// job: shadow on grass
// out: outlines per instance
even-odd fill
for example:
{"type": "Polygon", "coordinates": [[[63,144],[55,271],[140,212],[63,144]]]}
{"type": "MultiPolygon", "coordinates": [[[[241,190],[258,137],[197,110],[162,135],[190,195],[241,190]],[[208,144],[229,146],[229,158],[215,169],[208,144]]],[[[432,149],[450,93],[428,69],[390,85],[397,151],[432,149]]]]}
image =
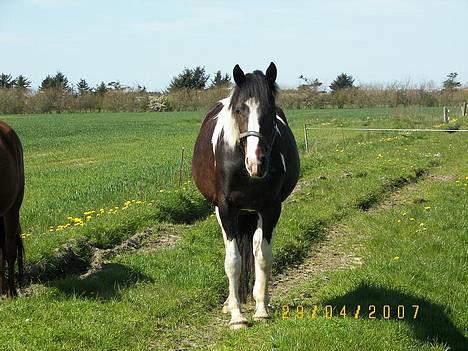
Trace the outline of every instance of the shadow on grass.
{"type": "Polygon", "coordinates": [[[324,302],[324,304],[334,306],[332,307],[339,313],[344,305],[349,313],[355,313],[359,304],[360,310],[359,318],[365,318],[374,317],[379,320],[390,320],[408,323],[414,331],[416,337],[423,343],[437,342],[445,344],[450,347],[450,350],[468,350],[468,340],[464,335],[453,323],[450,319],[448,308],[431,302],[423,298],[419,298],[393,289],[378,288],[363,284],[351,292],[343,296],[330,300],[324,302]],[[418,310],[415,318],[416,309],[418,305],[418,310]],[[375,314],[370,313],[375,310],[375,314]]]}
{"type": "Polygon", "coordinates": [[[127,266],[121,264],[111,263],[103,266],[102,269],[84,278],[77,276],[70,277],[50,282],[49,285],[55,287],[63,294],[68,297],[75,297],[87,299],[96,299],[101,300],[120,299],[122,290],[129,288],[140,282],[153,282],[152,278],[127,266]]]}

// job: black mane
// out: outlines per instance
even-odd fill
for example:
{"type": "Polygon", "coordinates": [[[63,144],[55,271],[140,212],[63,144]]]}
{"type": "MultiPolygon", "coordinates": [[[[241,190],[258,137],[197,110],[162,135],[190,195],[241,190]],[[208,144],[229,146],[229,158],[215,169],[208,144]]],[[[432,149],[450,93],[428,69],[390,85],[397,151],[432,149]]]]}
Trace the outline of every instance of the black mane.
{"type": "Polygon", "coordinates": [[[230,110],[239,103],[243,103],[250,98],[254,98],[259,102],[261,110],[266,110],[275,106],[275,100],[278,88],[276,84],[269,81],[263,73],[263,72],[257,70],[252,73],[245,74],[245,80],[241,86],[236,85],[233,92],[229,107],[230,110]]]}

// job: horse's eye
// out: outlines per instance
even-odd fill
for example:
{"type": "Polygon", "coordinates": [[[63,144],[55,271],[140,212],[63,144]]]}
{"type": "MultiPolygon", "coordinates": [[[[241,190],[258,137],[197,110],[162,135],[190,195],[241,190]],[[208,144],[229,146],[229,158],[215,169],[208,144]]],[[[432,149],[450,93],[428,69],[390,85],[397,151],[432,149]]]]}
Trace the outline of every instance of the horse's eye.
{"type": "Polygon", "coordinates": [[[236,114],[240,114],[241,113],[240,109],[236,109],[235,113],[236,111],[236,114]]]}

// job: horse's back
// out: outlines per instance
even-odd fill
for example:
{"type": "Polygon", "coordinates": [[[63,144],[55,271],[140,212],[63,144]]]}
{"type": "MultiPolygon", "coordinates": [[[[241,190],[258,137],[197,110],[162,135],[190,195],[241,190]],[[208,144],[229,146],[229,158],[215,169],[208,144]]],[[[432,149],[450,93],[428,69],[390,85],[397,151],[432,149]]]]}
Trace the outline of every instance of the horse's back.
{"type": "Polygon", "coordinates": [[[214,155],[213,150],[212,137],[217,121],[217,117],[224,105],[219,101],[206,115],[203,121],[195,144],[192,161],[192,175],[195,183],[200,192],[212,203],[216,204],[216,188],[214,172],[214,155]]]}

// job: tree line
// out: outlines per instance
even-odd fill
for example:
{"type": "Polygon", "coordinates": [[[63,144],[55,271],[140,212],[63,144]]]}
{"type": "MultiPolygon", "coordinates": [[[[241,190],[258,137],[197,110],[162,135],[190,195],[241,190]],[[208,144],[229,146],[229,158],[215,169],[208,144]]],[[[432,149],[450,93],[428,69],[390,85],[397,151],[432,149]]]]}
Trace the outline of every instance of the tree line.
{"type": "MultiPolygon", "coordinates": [[[[145,86],[128,87],[118,81],[102,82],[93,87],[83,78],[74,84],[61,72],[45,76],[37,90],[31,89],[32,82],[24,74],[14,78],[11,74],[0,73],[0,113],[5,114],[27,113],[76,112],[99,112],[103,111],[120,112],[126,111],[132,112],[185,110],[207,109],[214,103],[227,95],[231,85],[231,77],[219,71],[210,76],[203,67],[186,68],[173,78],[164,92],[148,92],[145,86]]],[[[303,83],[295,89],[282,90],[279,103],[285,108],[371,107],[376,106],[407,106],[411,105],[430,106],[452,105],[467,100],[467,89],[462,89],[456,71],[448,74],[441,90],[426,84],[415,88],[407,84],[393,84],[385,87],[373,86],[356,86],[354,77],[346,73],[339,74],[327,88],[318,78],[308,78],[302,74],[298,77],[303,83]]]]}

